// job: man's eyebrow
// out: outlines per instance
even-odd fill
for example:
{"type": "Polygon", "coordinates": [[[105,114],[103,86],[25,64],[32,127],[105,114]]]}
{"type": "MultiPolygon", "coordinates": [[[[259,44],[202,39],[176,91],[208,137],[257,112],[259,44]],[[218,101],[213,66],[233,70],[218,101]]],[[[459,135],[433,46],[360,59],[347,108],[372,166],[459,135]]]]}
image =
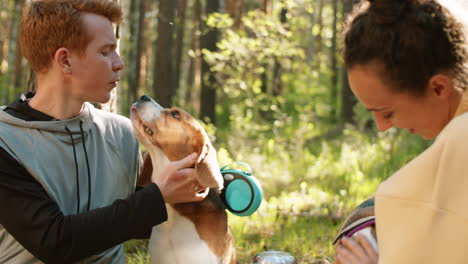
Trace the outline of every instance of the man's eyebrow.
{"type": "Polygon", "coordinates": [[[116,43],[107,43],[103,45],[102,48],[109,48],[113,49],[117,47],[116,43]]]}

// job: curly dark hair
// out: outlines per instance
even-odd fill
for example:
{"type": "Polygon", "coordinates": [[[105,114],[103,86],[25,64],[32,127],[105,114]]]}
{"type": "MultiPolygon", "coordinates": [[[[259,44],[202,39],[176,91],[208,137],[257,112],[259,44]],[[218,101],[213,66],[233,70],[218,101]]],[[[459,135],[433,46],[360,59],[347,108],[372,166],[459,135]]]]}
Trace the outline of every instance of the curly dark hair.
{"type": "Polygon", "coordinates": [[[468,78],[466,41],[464,36],[463,27],[449,11],[434,0],[369,0],[358,4],[350,15],[344,33],[344,60],[347,70],[356,65],[361,65],[376,62],[383,66],[381,77],[391,84],[392,88],[400,92],[408,92],[417,96],[424,95],[427,84],[431,77],[441,72],[452,75],[458,89],[466,90],[468,78]]]}

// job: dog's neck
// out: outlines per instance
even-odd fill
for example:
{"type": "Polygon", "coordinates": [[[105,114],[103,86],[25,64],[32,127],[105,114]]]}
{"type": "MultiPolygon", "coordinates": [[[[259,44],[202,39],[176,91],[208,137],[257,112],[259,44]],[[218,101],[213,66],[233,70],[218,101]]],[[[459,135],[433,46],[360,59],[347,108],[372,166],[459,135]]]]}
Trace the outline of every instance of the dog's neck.
{"type": "MultiPolygon", "coordinates": [[[[179,204],[167,204],[168,219],[165,223],[155,227],[154,237],[151,238],[154,243],[160,246],[155,246],[156,249],[163,248],[162,252],[156,250],[152,255],[157,255],[162,259],[168,254],[170,255],[175,253],[161,245],[165,245],[169,243],[180,243],[178,236],[178,232],[170,232],[167,230],[185,230],[183,243],[194,243],[186,239],[195,233],[195,240],[202,240],[205,242],[197,242],[190,247],[195,248],[206,243],[206,245],[216,258],[223,256],[222,258],[231,259],[233,252],[233,239],[231,234],[228,230],[227,217],[224,206],[221,201],[219,195],[219,190],[211,189],[207,198],[200,202],[185,203],[179,204]]],[[[147,150],[151,156],[153,170],[152,179],[159,177],[162,171],[170,162],[162,150],[156,147],[147,150]]],[[[202,252],[207,252],[203,249],[202,252]]]]}
{"type": "Polygon", "coordinates": [[[152,177],[153,179],[158,178],[163,168],[165,168],[170,162],[164,153],[160,148],[156,147],[152,147],[151,149],[147,149],[151,157],[152,164],[153,170],[152,177]]]}

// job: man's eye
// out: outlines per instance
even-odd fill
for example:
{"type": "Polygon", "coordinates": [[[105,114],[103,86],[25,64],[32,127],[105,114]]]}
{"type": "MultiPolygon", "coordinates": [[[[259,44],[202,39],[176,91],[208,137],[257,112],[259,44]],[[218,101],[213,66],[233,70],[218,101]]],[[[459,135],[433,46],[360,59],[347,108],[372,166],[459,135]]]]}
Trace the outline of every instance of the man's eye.
{"type": "Polygon", "coordinates": [[[177,111],[171,111],[170,113],[172,117],[178,120],[180,120],[180,113],[177,111]]]}
{"type": "Polygon", "coordinates": [[[108,56],[109,55],[109,51],[103,51],[100,53],[104,56],[108,56]]]}
{"type": "Polygon", "coordinates": [[[388,114],[384,114],[384,118],[386,119],[390,119],[393,115],[393,113],[386,113],[388,114]]]}

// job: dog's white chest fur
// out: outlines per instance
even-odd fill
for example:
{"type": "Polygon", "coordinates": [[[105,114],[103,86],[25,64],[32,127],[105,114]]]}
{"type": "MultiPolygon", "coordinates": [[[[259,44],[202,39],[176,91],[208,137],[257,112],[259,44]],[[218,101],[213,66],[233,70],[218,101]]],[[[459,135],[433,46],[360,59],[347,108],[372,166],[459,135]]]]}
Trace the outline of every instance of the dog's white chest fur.
{"type": "Polygon", "coordinates": [[[221,259],[211,252],[207,244],[200,237],[197,232],[195,225],[188,219],[182,216],[169,205],[167,203],[168,221],[164,223],[154,227],[151,236],[149,247],[152,264],[185,264],[189,263],[198,264],[216,264],[221,263],[221,259]],[[190,259],[190,263],[186,261],[190,259]]]}

